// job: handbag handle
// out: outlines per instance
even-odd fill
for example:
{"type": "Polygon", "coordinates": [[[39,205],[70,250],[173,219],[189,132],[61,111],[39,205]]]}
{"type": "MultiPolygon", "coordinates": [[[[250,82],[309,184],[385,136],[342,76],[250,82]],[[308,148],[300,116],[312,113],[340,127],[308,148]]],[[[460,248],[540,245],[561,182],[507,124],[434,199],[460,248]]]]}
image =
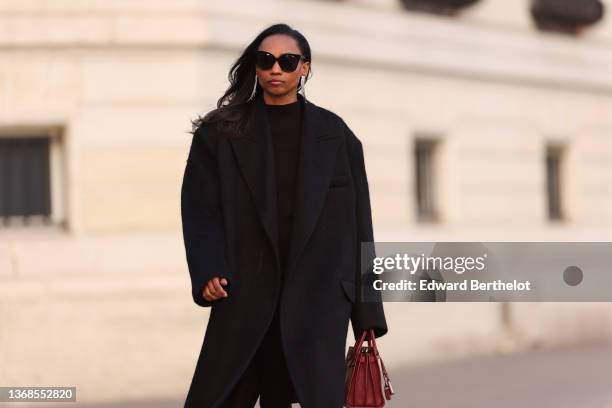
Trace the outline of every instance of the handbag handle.
{"type": "Polygon", "coordinates": [[[364,330],[357,341],[357,343],[355,347],[354,347],[352,359],[352,365],[355,366],[361,352],[363,342],[364,342],[369,331],[365,330],[364,330]]]}
{"type": "Polygon", "coordinates": [[[383,361],[379,354],[376,344],[375,338],[375,334],[373,329],[368,329],[363,332],[368,334],[368,343],[371,349],[373,349],[376,357],[378,361],[380,361],[384,381],[384,385],[385,395],[388,401],[394,393],[390,379],[387,372],[383,361]]]}
{"type": "MultiPolygon", "coordinates": [[[[354,347],[353,348],[353,353],[351,357],[350,366],[355,367],[356,367],[358,359],[359,359],[361,352],[363,343],[366,338],[367,332],[368,334],[367,330],[364,330],[357,341],[354,347]]],[[[353,369],[351,376],[351,377],[355,375],[355,371],[353,369]]]]}

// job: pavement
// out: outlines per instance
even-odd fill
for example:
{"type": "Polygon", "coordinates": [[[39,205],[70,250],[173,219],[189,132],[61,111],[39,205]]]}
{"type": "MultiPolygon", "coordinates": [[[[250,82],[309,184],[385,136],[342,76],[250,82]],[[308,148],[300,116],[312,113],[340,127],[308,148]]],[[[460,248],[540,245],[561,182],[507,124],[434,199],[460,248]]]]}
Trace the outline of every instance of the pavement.
{"type": "MultiPolygon", "coordinates": [[[[392,407],[447,408],[514,408],[518,407],[533,408],[612,408],[612,343],[593,343],[519,352],[504,356],[492,356],[474,357],[401,369],[395,368],[390,374],[396,394],[385,406],[392,407]]],[[[157,408],[182,407],[182,396],[174,399],[147,399],[77,405],[87,408],[157,408]]],[[[75,404],[59,404],[54,406],[73,406],[75,404]]]]}

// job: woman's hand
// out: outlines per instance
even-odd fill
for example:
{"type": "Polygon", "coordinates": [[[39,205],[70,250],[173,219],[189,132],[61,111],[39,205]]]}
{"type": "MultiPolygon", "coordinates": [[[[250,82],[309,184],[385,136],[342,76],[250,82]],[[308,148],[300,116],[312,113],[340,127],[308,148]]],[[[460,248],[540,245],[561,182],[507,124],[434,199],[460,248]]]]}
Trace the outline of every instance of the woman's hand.
{"type": "Polygon", "coordinates": [[[215,277],[209,280],[207,284],[204,288],[202,294],[207,301],[211,301],[219,299],[223,297],[227,297],[228,296],[226,292],[221,285],[226,286],[228,285],[226,278],[215,277]]]}

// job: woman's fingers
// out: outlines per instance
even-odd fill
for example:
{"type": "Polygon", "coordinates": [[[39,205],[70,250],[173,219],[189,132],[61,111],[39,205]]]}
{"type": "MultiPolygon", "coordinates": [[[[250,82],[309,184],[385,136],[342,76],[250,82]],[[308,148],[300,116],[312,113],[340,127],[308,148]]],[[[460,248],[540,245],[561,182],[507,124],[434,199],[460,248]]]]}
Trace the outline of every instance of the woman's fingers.
{"type": "Polygon", "coordinates": [[[218,298],[219,297],[217,293],[216,294],[216,289],[214,284],[213,282],[215,278],[214,278],[210,280],[209,281],[207,285],[209,290],[209,292],[214,298],[218,298]]]}
{"type": "Polygon", "coordinates": [[[211,279],[207,284],[204,290],[204,296],[206,300],[210,301],[215,300],[219,298],[216,294],[214,290],[214,287],[211,279]]]}
{"type": "Polygon", "coordinates": [[[209,289],[208,291],[208,286],[206,285],[203,290],[202,292],[202,296],[203,296],[205,300],[210,301],[212,300],[210,296],[209,289]]]}
{"type": "Polygon", "coordinates": [[[209,286],[207,285],[204,290],[204,296],[207,301],[217,300],[216,299],[216,297],[212,294],[209,286]]]}
{"type": "Polygon", "coordinates": [[[223,297],[227,297],[227,293],[226,292],[221,285],[219,281],[219,278],[214,278],[212,279],[215,291],[216,294],[223,297]]]}
{"type": "MultiPolygon", "coordinates": [[[[221,283],[218,277],[212,278],[214,279],[209,280],[203,291],[203,297],[208,301],[216,300],[222,297],[228,297],[226,292],[221,285],[221,283]]],[[[227,284],[227,280],[224,278],[222,278],[221,282],[225,285],[227,284]]]]}

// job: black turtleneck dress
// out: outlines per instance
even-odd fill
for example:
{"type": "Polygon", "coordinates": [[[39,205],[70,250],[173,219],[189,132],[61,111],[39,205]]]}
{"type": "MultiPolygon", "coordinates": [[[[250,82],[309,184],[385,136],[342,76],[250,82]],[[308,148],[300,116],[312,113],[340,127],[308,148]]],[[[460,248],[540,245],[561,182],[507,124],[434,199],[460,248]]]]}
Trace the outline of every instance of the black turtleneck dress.
{"type": "MultiPolygon", "coordinates": [[[[281,105],[266,105],[271,134],[275,167],[277,194],[277,207],[279,255],[280,255],[282,279],[285,279],[295,203],[296,182],[301,141],[302,105],[299,99],[292,103],[281,105]]],[[[286,365],[280,335],[278,302],[274,317],[260,350],[267,356],[262,360],[267,361],[263,380],[270,386],[277,390],[282,389],[281,394],[288,393],[292,402],[298,402],[286,365]]]]}
{"type": "Polygon", "coordinates": [[[292,103],[281,105],[266,105],[272,140],[276,177],[278,218],[279,234],[278,238],[282,273],[284,279],[287,262],[295,203],[296,184],[300,147],[302,115],[302,103],[298,100],[292,103]]]}
{"type": "MultiPolygon", "coordinates": [[[[278,219],[279,233],[278,237],[281,266],[282,279],[286,278],[286,270],[295,203],[296,183],[301,143],[301,128],[303,112],[303,104],[299,99],[295,102],[282,105],[266,105],[268,120],[270,126],[276,177],[278,219]]],[[[253,391],[253,387],[257,387],[265,406],[281,406],[276,404],[282,401],[299,402],[287,368],[281,338],[279,320],[279,301],[271,324],[260,346],[250,367],[234,392],[233,402],[227,407],[244,406],[244,402],[253,391]]]]}

